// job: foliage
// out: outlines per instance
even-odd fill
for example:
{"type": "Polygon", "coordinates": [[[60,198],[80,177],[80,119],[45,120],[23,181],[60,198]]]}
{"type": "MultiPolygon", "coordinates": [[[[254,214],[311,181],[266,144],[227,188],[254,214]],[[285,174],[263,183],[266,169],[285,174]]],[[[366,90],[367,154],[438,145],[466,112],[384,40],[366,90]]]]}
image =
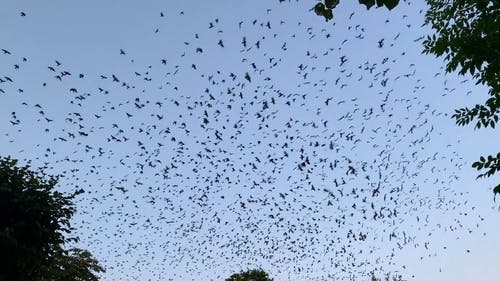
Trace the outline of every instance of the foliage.
{"type": "Polygon", "coordinates": [[[476,128],[491,126],[493,129],[498,121],[500,110],[500,2],[487,0],[446,1],[442,0],[427,0],[429,7],[425,19],[425,24],[430,24],[437,34],[428,37],[424,42],[424,53],[433,54],[438,57],[443,56],[446,62],[446,72],[452,72],[458,69],[460,75],[471,74],[478,84],[488,85],[490,98],[482,105],[477,105],[471,109],[466,108],[458,109],[453,116],[458,125],[465,125],[477,118],[476,128]]]}
{"type": "Polygon", "coordinates": [[[95,273],[105,272],[104,268],[100,266],[97,260],[93,257],[89,251],[76,248],[72,248],[67,253],[59,252],[54,256],[50,265],[42,270],[44,277],[39,281],[95,281],[99,280],[95,273]]]}
{"type": "MultiPolygon", "coordinates": [[[[317,3],[313,8],[316,14],[324,17],[326,21],[333,19],[333,9],[339,4],[340,0],[325,0],[317,3]]],[[[369,9],[376,4],[378,8],[384,6],[390,10],[397,6],[400,0],[359,0],[359,3],[365,5],[367,9],[369,9]]]]}
{"type": "Polygon", "coordinates": [[[273,279],[269,277],[267,273],[261,269],[255,269],[251,270],[248,270],[244,272],[236,273],[232,275],[224,281],[273,281],[273,279]]]}
{"type": "MultiPolygon", "coordinates": [[[[0,253],[0,280],[41,280],[49,268],[67,254],[62,245],[68,242],[77,241],[77,238],[64,236],[71,232],[70,220],[75,211],[72,200],[78,193],[67,196],[53,189],[57,182],[57,177],[46,176],[43,172],[35,172],[26,167],[17,167],[17,161],[10,158],[0,158],[0,213],[0,253]]],[[[87,258],[85,253],[76,251],[68,258],[75,257],[87,258]]],[[[47,280],[53,280],[49,276],[47,280]]]]}
{"type": "MultiPolygon", "coordinates": [[[[488,127],[494,128],[499,119],[500,109],[500,2],[488,0],[456,0],[452,1],[438,0],[427,0],[429,7],[425,17],[425,24],[430,24],[437,34],[428,37],[424,42],[424,53],[433,54],[438,57],[443,56],[446,63],[446,72],[451,72],[457,70],[460,75],[470,74],[476,80],[476,84],[482,84],[489,87],[489,96],[484,105],[478,104],[470,109],[466,107],[456,110],[453,116],[456,120],[457,125],[462,126],[476,120],[475,128],[488,127]]],[[[478,178],[491,176],[496,172],[500,171],[500,153],[495,157],[491,156],[483,157],[472,165],[476,170],[488,169],[487,171],[479,175],[478,178]]],[[[495,194],[500,190],[499,184],[494,190],[495,194]]]]}
{"type": "Polygon", "coordinates": [[[500,194],[500,184],[498,184],[495,188],[493,188],[494,196],[494,200],[495,202],[496,194],[500,194]]]}
{"type": "Polygon", "coordinates": [[[473,163],[472,167],[476,168],[478,170],[484,169],[488,169],[488,171],[484,173],[479,175],[478,178],[487,177],[488,177],[494,174],[495,172],[500,171],[500,152],[499,152],[496,157],[491,156],[491,155],[486,158],[484,157],[480,157],[480,161],[473,163]]]}

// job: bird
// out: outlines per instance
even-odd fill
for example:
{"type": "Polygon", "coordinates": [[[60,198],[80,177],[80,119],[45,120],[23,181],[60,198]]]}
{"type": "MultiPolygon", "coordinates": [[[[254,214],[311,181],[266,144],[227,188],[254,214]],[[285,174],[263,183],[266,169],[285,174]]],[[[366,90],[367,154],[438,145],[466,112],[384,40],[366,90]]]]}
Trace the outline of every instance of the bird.
{"type": "MultiPolygon", "coordinates": [[[[299,21],[288,14],[278,15],[266,7],[266,13],[256,19],[234,15],[209,20],[187,10],[177,10],[170,13],[153,8],[156,18],[141,24],[163,32],[157,35],[144,33],[144,38],[181,47],[152,51],[115,53],[112,66],[105,60],[98,66],[86,68],[54,58],[55,54],[40,54],[11,47],[15,56],[3,56],[9,62],[2,68],[0,104],[9,104],[2,137],[15,155],[45,166],[52,172],[61,173],[60,184],[66,190],[83,191],[77,202],[79,219],[74,225],[86,236],[82,240],[96,250],[113,276],[125,280],[158,279],[167,275],[175,281],[225,274],[225,265],[237,267],[245,260],[250,264],[272,264],[282,268],[275,273],[281,278],[324,280],[362,278],[376,267],[393,270],[399,252],[415,249],[429,254],[434,246],[427,237],[467,231],[458,210],[473,205],[464,202],[467,196],[449,187],[457,183],[464,160],[458,158],[458,151],[431,121],[443,116],[442,107],[427,105],[423,85],[439,85],[449,90],[456,86],[430,82],[442,76],[427,77],[415,70],[422,62],[402,63],[399,33],[384,49],[382,38],[375,47],[354,55],[350,47],[353,43],[370,46],[370,36],[352,12],[347,22],[338,22],[331,28],[348,34],[337,38],[331,30],[299,21]],[[457,216],[457,221],[433,223],[434,213],[444,211],[457,216]],[[181,25],[186,27],[182,36],[161,37],[181,25]],[[398,93],[397,83],[408,85],[408,92],[398,93]],[[430,185],[439,196],[431,196],[424,190],[430,185]],[[209,276],[205,269],[210,262],[215,273],[209,276]],[[23,87],[20,81],[29,82],[30,87],[23,87]],[[23,94],[10,95],[23,88],[23,94]],[[47,80],[47,73],[58,82],[47,80]],[[43,65],[47,58],[55,63],[43,65]],[[178,24],[167,23],[174,17],[178,24]],[[30,59],[21,63],[23,55],[30,59]]],[[[94,54],[96,58],[112,56],[116,50],[103,48],[94,54]]],[[[474,217],[468,207],[468,218],[474,217]]]]}

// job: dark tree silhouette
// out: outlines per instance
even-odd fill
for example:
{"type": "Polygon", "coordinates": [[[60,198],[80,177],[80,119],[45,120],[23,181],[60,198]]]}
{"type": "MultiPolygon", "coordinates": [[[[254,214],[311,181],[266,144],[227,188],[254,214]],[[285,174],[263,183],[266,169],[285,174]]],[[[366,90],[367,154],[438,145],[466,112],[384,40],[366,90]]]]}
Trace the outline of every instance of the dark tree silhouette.
{"type": "Polygon", "coordinates": [[[89,251],[76,248],[73,248],[66,252],[57,252],[49,266],[42,269],[42,277],[39,281],[98,281],[99,279],[96,273],[105,272],[103,267],[101,267],[98,261],[93,257],[89,251]]]}
{"type": "MultiPolygon", "coordinates": [[[[59,272],[55,268],[61,269],[71,260],[78,260],[87,264],[87,270],[100,272],[103,268],[93,266],[97,263],[85,251],[77,250],[72,251],[73,255],[69,256],[63,247],[65,243],[79,240],[75,237],[67,237],[71,232],[70,220],[76,209],[71,201],[79,192],[67,196],[53,189],[57,182],[57,177],[46,176],[42,171],[37,172],[30,170],[28,166],[22,167],[17,167],[17,161],[9,158],[0,158],[0,220],[0,280],[98,280],[96,279],[78,279],[79,275],[73,276],[75,279],[60,279],[55,275],[50,274],[59,272]]],[[[84,274],[82,270],[78,274],[84,274]]]]}
{"type": "Polygon", "coordinates": [[[228,278],[224,281],[273,281],[273,279],[269,277],[267,273],[261,269],[251,269],[253,270],[249,270],[242,272],[233,274],[228,278]]]}

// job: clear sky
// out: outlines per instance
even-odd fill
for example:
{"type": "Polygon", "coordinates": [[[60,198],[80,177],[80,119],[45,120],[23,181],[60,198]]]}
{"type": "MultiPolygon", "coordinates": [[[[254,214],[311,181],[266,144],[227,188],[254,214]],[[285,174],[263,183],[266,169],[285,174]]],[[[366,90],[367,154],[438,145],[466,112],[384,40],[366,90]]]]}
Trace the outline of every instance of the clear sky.
{"type": "Polygon", "coordinates": [[[486,91],[465,77],[444,74],[442,60],[421,54],[423,37],[432,31],[422,26],[424,7],[421,3],[405,2],[389,13],[385,8],[369,10],[345,0],[335,11],[334,20],[327,23],[309,11],[315,2],[235,1],[5,1],[0,12],[0,64],[0,156],[9,155],[35,167],[45,167],[48,173],[63,175],[59,187],[62,191],[86,190],[77,201],[78,212],[74,220],[75,232],[81,239],[77,246],[90,250],[107,269],[102,280],[221,280],[242,269],[261,267],[277,280],[368,280],[368,272],[398,272],[410,280],[497,280],[499,275],[498,208],[490,191],[496,179],[475,180],[476,173],[469,165],[480,156],[498,151],[498,131],[456,127],[450,116],[454,109],[484,101],[486,91]]]}

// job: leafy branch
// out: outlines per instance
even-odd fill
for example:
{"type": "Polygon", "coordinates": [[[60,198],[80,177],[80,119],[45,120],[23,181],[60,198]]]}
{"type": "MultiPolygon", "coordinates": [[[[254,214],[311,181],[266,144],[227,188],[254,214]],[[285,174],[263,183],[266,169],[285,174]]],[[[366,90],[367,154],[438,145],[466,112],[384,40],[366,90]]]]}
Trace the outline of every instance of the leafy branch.
{"type": "MultiPolygon", "coordinates": [[[[340,0],[325,0],[317,3],[313,8],[313,9],[318,16],[323,16],[326,21],[333,20],[333,9],[339,4],[340,0]]],[[[359,0],[359,3],[366,6],[367,10],[371,8],[372,6],[377,5],[378,8],[384,6],[388,9],[391,10],[398,5],[400,0],[359,0]]]]}
{"type": "Polygon", "coordinates": [[[493,175],[496,172],[500,171],[500,153],[498,153],[496,157],[494,157],[490,155],[486,158],[482,156],[481,156],[479,161],[473,162],[472,167],[477,169],[479,171],[484,169],[488,169],[487,171],[477,176],[477,178],[489,177],[493,175]]]}

